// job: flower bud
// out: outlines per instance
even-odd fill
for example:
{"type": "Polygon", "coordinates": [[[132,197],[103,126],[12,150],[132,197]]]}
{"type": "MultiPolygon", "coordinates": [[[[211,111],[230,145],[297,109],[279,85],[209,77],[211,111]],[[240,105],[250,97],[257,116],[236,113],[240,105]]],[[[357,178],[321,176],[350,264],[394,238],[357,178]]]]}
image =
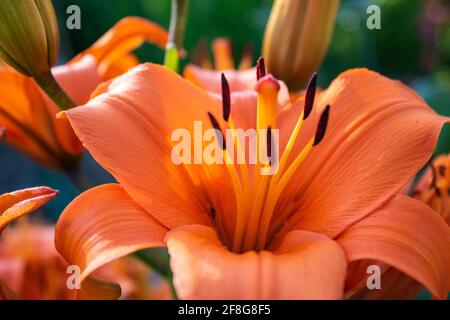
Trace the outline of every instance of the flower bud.
{"type": "Polygon", "coordinates": [[[28,76],[37,77],[49,72],[50,68],[56,63],[59,46],[59,34],[56,17],[51,0],[0,0],[0,58],[18,71],[28,76]]]}
{"type": "Polygon", "coordinates": [[[265,32],[263,46],[263,55],[265,59],[268,72],[286,83],[291,91],[303,88],[312,75],[321,65],[329,46],[339,5],[339,0],[275,0],[265,32]]]}

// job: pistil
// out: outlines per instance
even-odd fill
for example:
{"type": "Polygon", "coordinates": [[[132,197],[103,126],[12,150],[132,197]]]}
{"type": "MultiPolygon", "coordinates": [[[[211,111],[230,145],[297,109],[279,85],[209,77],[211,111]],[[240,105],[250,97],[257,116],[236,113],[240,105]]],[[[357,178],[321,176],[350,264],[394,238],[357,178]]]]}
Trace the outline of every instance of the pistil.
{"type": "MultiPolygon", "coordinates": [[[[321,142],[325,135],[329,118],[330,106],[325,108],[319,120],[315,134],[292,161],[288,162],[302,127],[304,123],[312,112],[315,100],[317,76],[313,76],[310,81],[306,92],[304,108],[296,124],[285,148],[278,166],[278,171],[273,175],[262,175],[263,169],[269,169],[273,164],[272,157],[278,148],[274,147],[273,129],[277,128],[278,94],[280,87],[279,83],[273,76],[265,74],[264,60],[260,59],[256,68],[258,81],[256,88],[258,94],[257,101],[257,112],[256,127],[257,131],[256,156],[257,161],[252,182],[249,175],[247,164],[240,164],[240,176],[233,162],[225,161],[232,183],[236,199],[236,219],[235,228],[231,243],[229,245],[233,251],[238,253],[252,250],[261,251],[267,247],[268,236],[275,208],[283,192],[301,165],[313,148],[321,142]],[[261,130],[265,130],[266,134],[263,138],[265,143],[262,150],[261,130]],[[269,161],[261,162],[261,155],[264,151],[269,161]]],[[[236,128],[231,115],[232,103],[229,85],[226,76],[222,74],[222,88],[223,118],[228,125],[232,133],[232,141],[222,145],[225,160],[229,157],[227,149],[236,144],[238,152],[244,152],[242,145],[236,133],[236,128]]],[[[208,113],[212,126],[224,137],[223,133],[216,118],[210,113],[208,113]]]]}

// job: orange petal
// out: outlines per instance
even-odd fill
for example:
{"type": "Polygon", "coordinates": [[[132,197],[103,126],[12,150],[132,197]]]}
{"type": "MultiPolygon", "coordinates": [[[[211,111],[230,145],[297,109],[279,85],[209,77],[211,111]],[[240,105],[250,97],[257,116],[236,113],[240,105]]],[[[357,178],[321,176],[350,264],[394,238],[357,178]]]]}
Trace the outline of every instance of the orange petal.
{"type": "Polygon", "coordinates": [[[56,191],[47,187],[37,187],[4,194],[0,196],[0,232],[10,223],[21,217],[38,209],[58,195],[58,191],[56,191]]]}
{"type": "Polygon", "coordinates": [[[184,226],[169,232],[166,239],[171,259],[171,266],[174,273],[174,282],[177,292],[182,299],[338,299],[342,298],[346,268],[346,258],[341,248],[333,241],[321,235],[309,232],[297,231],[288,234],[281,247],[274,252],[265,251],[258,254],[254,251],[239,255],[232,253],[218,241],[216,234],[211,228],[200,226],[184,226]]]}
{"type": "Polygon", "coordinates": [[[126,54],[117,61],[109,65],[108,66],[104,72],[102,76],[103,79],[112,79],[127,72],[127,71],[140,64],[140,62],[138,58],[133,54],[126,54]]]}
{"type": "MultiPolygon", "coordinates": [[[[194,65],[188,65],[184,70],[183,77],[205,90],[216,93],[221,93],[221,71],[217,71],[201,68],[194,65]]],[[[244,71],[228,70],[223,71],[229,83],[231,92],[236,91],[254,90],[256,83],[256,69],[252,68],[244,71]]]]}
{"type": "MultiPolygon", "coordinates": [[[[441,299],[445,299],[450,289],[450,246],[450,230],[441,217],[426,205],[406,196],[398,195],[391,200],[386,206],[348,228],[337,240],[346,252],[349,262],[365,259],[377,260],[390,265],[405,273],[424,285],[433,295],[441,299]]],[[[383,277],[380,284],[383,288],[383,277]]]]}
{"type": "Polygon", "coordinates": [[[137,17],[126,17],[121,20],[93,45],[72,60],[74,63],[87,55],[92,55],[99,64],[99,71],[103,79],[107,81],[108,71],[116,63],[121,63],[121,59],[133,50],[141,46],[146,41],[157,45],[163,49],[168,41],[168,34],[163,28],[148,20],[137,17]]]}
{"type": "Polygon", "coordinates": [[[172,143],[170,139],[174,129],[185,128],[192,132],[195,120],[202,122],[206,129],[210,127],[207,114],[207,110],[221,110],[221,106],[205,92],[199,89],[166,68],[158,65],[144,64],[132,70],[101,88],[100,94],[85,106],[65,111],[77,135],[96,160],[116,178],[132,198],[166,227],[171,227],[187,224],[210,224],[210,220],[204,208],[204,196],[193,183],[182,166],[175,165],[171,158],[172,143]]]}
{"type": "Polygon", "coordinates": [[[81,289],[77,291],[77,300],[116,300],[120,298],[121,294],[121,288],[118,284],[110,282],[105,281],[96,277],[90,276],[83,281],[81,285],[81,289]]]}
{"type": "Polygon", "coordinates": [[[54,134],[51,120],[44,100],[41,93],[33,81],[33,80],[13,71],[0,72],[0,81],[2,90],[0,92],[0,124],[7,130],[6,140],[7,142],[38,161],[51,166],[57,167],[60,156],[59,151],[59,147],[54,134]]]}
{"type": "MultiPolygon", "coordinates": [[[[61,86],[77,104],[85,104],[89,99],[91,94],[102,81],[98,73],[96,61],[91,56],[87,56],[77,62],[56,67],[52,71],[56,79],[61,86]]],[[[54,104],[51,99],[44,94],[45,99],[55,130],[59,142],[64,151],[72,155],[77,155],[81,153],[83,149],[81,143],[75,134],[68,120],[55,117],[61,111],[59,107],[54,104]]]]}
{"type": "Polygon", "coordinates": [[[167,230],[154,220],[133,201],[119,185],[111,184],[97,187],[85,192],[73,201],[63,212],[56,226],[55,239],[56,248],[69,264],[78,266],[82,270],[81,280],[85,279],[88,275],[101,266],[121,257],[145,248],[164,246],[163,240],[167,230]]]}
{"type": "Polygon", "coordinates": [[[391,267],[381,275],[382,283],[381,289],[373,290],[368,289],[366,283],[368,274],[367,273],[367,268],[364,272],[366,277],[365,277],[359,290],[350,293],[347,299],[358,300],[400,300],[413,299],[422,291],[423,287],[421,284],[397,269],[391,267]]]}
{"type": "MultiPolygon", "coordinates": [[[[290,199],[295,201],[286,212],[298,210],[299,214],[295,217],[294,228],[323,233],[333,238],[350,225],[366,216],[383,205],[406,185],[413,176],[422,168],[432,155],[442,126],[448,119],[438,115],[411,89],[402,84],[365,69],[356,69],[344,73],[335,80],[328,89],[319,94],[312,116],[306,121],[296,148],[296,154],[316,132],[318,118],[327,104],[331,105],[330,120],[325,138],[320,145],[313,150],[291,180],[291,184],[283,196],[285,200],[290,199]]],[[[290,132],[301,111],[302,99],[287,112],[281,116],[281,140],[286,141],[286,133],[290,132]]]]}

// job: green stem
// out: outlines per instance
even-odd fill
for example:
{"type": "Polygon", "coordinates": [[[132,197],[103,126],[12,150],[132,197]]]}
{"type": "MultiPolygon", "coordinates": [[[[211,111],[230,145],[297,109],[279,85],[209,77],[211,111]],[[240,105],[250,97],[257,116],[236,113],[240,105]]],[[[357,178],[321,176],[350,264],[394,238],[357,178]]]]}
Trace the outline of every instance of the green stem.
{"type": "Polygon", "coordinates": [[[146,250],[142,250],[134,253],[133,256],[135,257],[145,264],[154,271],[158,273],[162,277],[166,280],[169,285],[173,297],[176,301],[178,298],[176,291],[173,284],[173,275],[170,269],[169,260],[169,256],[160,249],[148,249],[146,250]]]}
{"type": "Polygon", "coordinates": [[[169,40],[166,48],[166,52],[165,56],[164,65],[176,72],[180,71],[179,70],[179,53],[183,46],[183,43],[186,26],[187,16],[188,0],[172,0],[171,20],[170,25],[169,36],[169,40]]]}
{"type": "Polygon", "coordinates": [[[42,89],[55,103],[55,104],[59,106],[61,110],[67,110],[76,106],[76,105],[73,101],[60,86],[50,71],[42,75],[34,78],[36,82],[42,89]]]}

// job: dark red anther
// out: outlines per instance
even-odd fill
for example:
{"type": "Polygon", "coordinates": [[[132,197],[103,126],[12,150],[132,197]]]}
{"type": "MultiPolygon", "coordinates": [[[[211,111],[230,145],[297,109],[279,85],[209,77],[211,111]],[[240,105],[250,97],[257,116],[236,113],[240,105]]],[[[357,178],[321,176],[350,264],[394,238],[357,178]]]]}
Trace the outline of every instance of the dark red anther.
{"type": "Polygon", "coordinates": [[[267,154],[268,158],[271,158],[272,154],[272,130],[270,126],[267,130],[267,154]]]}
{"type": "Polygon", "coordinates": [[[213,127],[216,130],[218,142],[223,144],[221,146],[224,151],[226,148],[225,136],[224,136],[219,124],[216,118],[209,112],[208,111],[208,116],[213,127]]]}
{"type": "Polygon", "coordinates": [[[323,139],[325,135],[328,124],[329,118],[330,107],[331,106],[327,105],[319,120],[318,126],[315,137],[313,146],[317,146],[323,139]]]}
{"type": "Polygon", "coordinates": [[[222,73],[221,77],[222,91],[222,96],[223,114],[223,118],[227,123],[228,121],[230,116],[231,110],[231,97],[229,84],[226,78],[224,73],[222,73]]]}
{"type": "Polygon", "coordinates": [[[314,73],[309,82],[307,88],[305,97],[304,114],[304,121],[308,118],[312,111],[315,99],[317,84],[317,75],[318,74],[314,73]]]}
{"type": "Polygon", "coordinates": [[[263,77],[266,75],[266,71],[264,58],[262,57],[260,57],[257,62],[256,70],[257,74],[257,81],[258,81],[263,77]]]}

